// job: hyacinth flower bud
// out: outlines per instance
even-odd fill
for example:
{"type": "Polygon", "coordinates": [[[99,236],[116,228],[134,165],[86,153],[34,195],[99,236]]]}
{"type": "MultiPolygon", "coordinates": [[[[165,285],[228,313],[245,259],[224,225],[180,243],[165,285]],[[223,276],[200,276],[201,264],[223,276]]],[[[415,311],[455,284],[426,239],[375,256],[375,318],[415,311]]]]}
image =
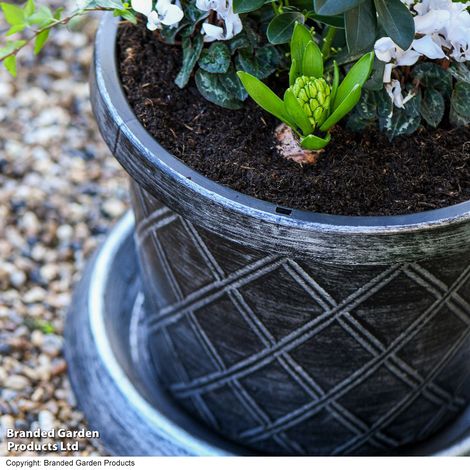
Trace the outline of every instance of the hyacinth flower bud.
{"type": "Polygon", "coordinates": [[[326,81],[322,78],[309,77],[305,76],[299,76],[291,88],[294,95],[300,104],[305,113],[308,117],[314,129],[320,127],[329,115],[331,88],[326,81]]]}

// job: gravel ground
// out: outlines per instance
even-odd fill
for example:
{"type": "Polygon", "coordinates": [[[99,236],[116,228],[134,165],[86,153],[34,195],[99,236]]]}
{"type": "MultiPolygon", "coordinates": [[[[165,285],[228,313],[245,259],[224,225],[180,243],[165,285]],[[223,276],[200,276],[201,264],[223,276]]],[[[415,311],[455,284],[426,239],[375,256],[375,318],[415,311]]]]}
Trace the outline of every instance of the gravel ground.
{"type": "MultiPolygon", "coordinates": [[[[40,58],[34,60],[31,54],[23,54],[18,79],[12,79],[2,68],[0,75],[0,455],[38,455],[38,452],[6,453],[5,429],[29,430],[59,428],[78,430],[87,427],[82,414],[78,410],[66,376],[67,365],[62,352],[64,319],[71,297],[73,285],[78,280],[87,260],[113,224],[127,209],[127,186],[123,171],[110,155],[99,134],[91,112],[87,79],[92,53],[92,42],[97,20],[89,18],[71,31],[63,30],[56,32],[40,58]]],[[[83,440],[76,455],[99,455],[100,451],[94,443],[83,440]]],[[[44,0],[40,3],[52,4],[51,0],[44,0]]]]}

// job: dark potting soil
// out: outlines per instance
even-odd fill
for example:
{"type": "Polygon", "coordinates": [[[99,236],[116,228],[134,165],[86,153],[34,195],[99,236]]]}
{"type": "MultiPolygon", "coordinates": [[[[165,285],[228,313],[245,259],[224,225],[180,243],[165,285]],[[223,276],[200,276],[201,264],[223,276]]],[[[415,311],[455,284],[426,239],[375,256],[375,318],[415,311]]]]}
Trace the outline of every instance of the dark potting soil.
{"type": "Polygon", "coordinates": [[[396,138],[391,144],[378,130],[356,134],[341,128],[336,129],[331,143],[315,165],[302,166],[279,156],[275,148],[273,133],[278,121],[260,109],[249,99],[244,109],[237,111],[224,109],[210,103],[200,96],[193,81],[182,91],[173,82],[181,63],[180,48],[160,43],[154,35],[141,24],[137,26],[125,25],[121,27],[118,41],[121,79],[129,101],[138,118],[149,132],[167,149],[191,167],[209,178],[240,192],[287,207],[332,214],[353,215],[383,215],[404,214],[439,208],[470,200],[470,127],[456,129],[422,130],[409,137],[396,138]]]}

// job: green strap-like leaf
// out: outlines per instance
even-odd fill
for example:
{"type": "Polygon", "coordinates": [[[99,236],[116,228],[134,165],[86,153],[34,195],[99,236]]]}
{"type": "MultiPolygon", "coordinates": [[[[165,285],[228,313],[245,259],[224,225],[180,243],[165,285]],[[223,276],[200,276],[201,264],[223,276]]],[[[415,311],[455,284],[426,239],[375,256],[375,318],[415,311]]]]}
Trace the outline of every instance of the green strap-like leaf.
{"type": "Polygon", "coordinates": [[[339,69],[338,65],[336,61],[333,61],[333,71],[334,69],[333,76],[333,80],[330,99],[330,109],[333,109],[334,103],[336,97],[339,84],[339,69]]]}
{"type": "Polygon", "coordinates": [[[257,78],[250,74],[242,71],[238,71],[237,74],[251,98],[262,108],[282,121],[288,123],[290,119],[286,119],[283,102],[273,91],[257,78]]]}
{"type": "Polygon", "coordinates": [[[301,74],[310,77],[320,78],[323,77],[323,57],[321,52],[318,46],[315,42],[311,41],[307,45],[304,52],[302,64],[301,74]]]}
{"type": "Polygon", "coordinates": [[[308,117],[305,113],[300,104],[290,89],[287,89],[284,95],[284,102],[286,111],[288,115],[292,118],[294,122],[301,130],[304,136],[308,135],[313,132],[313,127],[308,117]]]}
{"type": "Polygon", "coordinates": [[[358,84],[353,87],[353,88],[347,96],[342,100],[340,105],[339,105],[322,125],[320,128],[321,132],[326,132],[328,130],[338,122],[355,107],[359,100],[361,95],[361,86],[358,84]]]}
{"type": "Polygon", "coordinates": [[[385,31],[388,36],[402,49],[407,50],[410,46],[415,36],[415,30],[414,21],[410,11],[400,0],[374,0],[374,2],[378,16],[378,21],[385,31]]]}
{"type": "Polygon", "coordinates": [[[289,73],[289,86],[293,86],[293,85],[300,74],[299,75],[299,70],[300,70],[297,66],[296,58],[295,60],[294,57],[291,61],[291,65],[289,73]]]}
{"type": "Polygon", "coordinates": [[[301,74],[300,70],[302,66],[303,62],[303,58],[304,52],[309,42],[313,39],[310,31],[302,24],[296,23],[292,36],[290,46],[291,54],[291,58],[295,59],[298,69],[299,67],[298,74],[299,76],[301,74]]]}
{"type": "Polygon", "coordinates": [[[342,102],[350,93],[353,88],[357,85],[362,87],[370,75],[372,68],[375,53],[371,52],[366,54],[358,61],[357,61],[349,71],[345,78],[339,86],[334,102],[333,109],[335,110],[340,106],[342,102]]]}
{"type": "Polygon", "coordinates": [[[320,137],[315,135],[309,135],[305,137],[305,138],[301,140],[301,147],[307,150],[319,150],[323,148],[328,145],[331,140],[331,135],[328,133],[324,139],[320,137]]]}

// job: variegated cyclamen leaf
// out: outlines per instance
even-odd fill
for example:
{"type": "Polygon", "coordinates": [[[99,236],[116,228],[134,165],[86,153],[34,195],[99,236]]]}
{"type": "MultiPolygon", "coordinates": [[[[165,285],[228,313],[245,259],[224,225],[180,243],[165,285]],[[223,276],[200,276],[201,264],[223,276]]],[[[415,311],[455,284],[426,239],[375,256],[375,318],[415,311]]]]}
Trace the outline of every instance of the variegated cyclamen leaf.
{"type": "Polygon", "coordinates": [[[459,116],[460,116],[464,119],[470,119],[470,83],[465,82],[461,81],[456,84],[453,91],[451,99],[451,106],[459,116]]]}
{"type": "Polygon", "coordinates": [[[442,120],[444,116],[445,108],[445,102],[444,98],[440,92],[434,89],[430,88],[424,90],[421,101],[420,111],[423,118],[429,125],[435,128],[439,125],[442,120]]]}

